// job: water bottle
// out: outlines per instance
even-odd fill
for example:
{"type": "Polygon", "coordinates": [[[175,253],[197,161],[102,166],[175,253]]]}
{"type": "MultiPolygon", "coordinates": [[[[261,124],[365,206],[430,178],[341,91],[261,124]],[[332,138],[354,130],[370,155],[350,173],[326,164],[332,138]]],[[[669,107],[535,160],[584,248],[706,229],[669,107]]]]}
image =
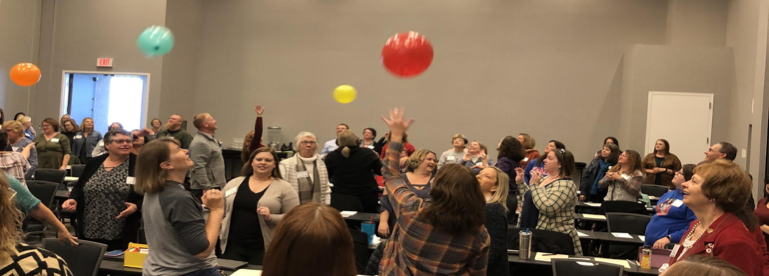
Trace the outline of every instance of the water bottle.
{"type": "Polygon", "coordinates": [[[527,227],[526,231],[520,231],[519,234],[519,258],[522,260],[527,260],[531,258],[531,242],[532,234],[527,227]]]}

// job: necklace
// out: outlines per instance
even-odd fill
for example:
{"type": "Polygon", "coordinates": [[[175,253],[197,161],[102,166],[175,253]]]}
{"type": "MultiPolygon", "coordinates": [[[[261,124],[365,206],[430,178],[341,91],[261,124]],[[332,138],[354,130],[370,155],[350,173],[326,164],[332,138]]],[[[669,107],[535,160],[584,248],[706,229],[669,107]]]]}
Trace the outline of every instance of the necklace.
{"type": "MultiPolygon", "coordinates": [[[[684,250],[678,257],[677,260],[681,260],[680,259],[685,253],[687,251],[694,246],[695,243],[702,237],[704,233],[711,233],[714,231],[711,229],[709,229],[710,225],[707,226],[705,230],[704,230],[698,235],[696,239],[692,240],[691,239],[694,233],[697,228],[701,223],[702,222],[698,221],[687,235],[685,239],[683,244],[684,250]]],[[[713,223],[714,222],[719,219],[722,214],[721,214],[713,220],[713,223]]],[[[711,223],[712,226],[712,221],[711,223]]]]}

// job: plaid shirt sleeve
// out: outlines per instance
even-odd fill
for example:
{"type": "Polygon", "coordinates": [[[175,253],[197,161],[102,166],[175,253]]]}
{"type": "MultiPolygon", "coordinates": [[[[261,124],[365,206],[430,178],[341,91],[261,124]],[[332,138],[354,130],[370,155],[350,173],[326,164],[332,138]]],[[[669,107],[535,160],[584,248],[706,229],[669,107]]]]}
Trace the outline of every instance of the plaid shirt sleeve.
{"type": "Polygon", "coordinates": [[[390,142],[383,161],[382,174],[385,181],[385,185],[389,200],[394,210],[395,214],[404,215],[412,218],[416,217],[422,202],[422,199],[416,196],[406,185],[400,174],[400,166],[399,162],[400,154],[404,148],[403,143],[390,142]]]}
{"type": "Polygon", "coordinates": [[[481,249],[481,254],[474,257],[474,258],[468,266],[468,275],[474,275],[483,276],[487,275],[488,260],[490,245],[490,239],[487,239],[484,245],[481,249]]]}
{"type": "Polygon", "coordinates": [[[576,194],[575,188],[573,185],[569,185],[568,181],[557,180],[543,188],[538,186],[532,188],[532,198],[535,205],[539,211],[544,213],[547,217],[553,217],[557,215],[559,211],[567,207],[568,203],[572,194],[576,194]]]}

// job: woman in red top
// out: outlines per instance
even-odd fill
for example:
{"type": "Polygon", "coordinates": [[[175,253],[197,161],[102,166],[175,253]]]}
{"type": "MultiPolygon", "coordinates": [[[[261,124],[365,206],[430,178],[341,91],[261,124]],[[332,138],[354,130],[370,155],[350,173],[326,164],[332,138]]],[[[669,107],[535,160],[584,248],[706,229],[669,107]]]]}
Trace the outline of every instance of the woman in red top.
{"type": "Polygon", "coordinates": [[[765,179],[765,197],[760,200],[757,205],[754,213],[757,217],[759,221],[760,228],[762,232],[765,239],[765,242],[769,243],[769,204],[767,194],[769,194],[769,179],[765,179]]]}
{"type": "Polygon", "coordinates": [[[262,115],[265,109],[260,105],[256,105],[254,109],[257,115],[257,118],[255,124],[254,131],[250,131],[246,136],[243,143],[241,157],[244,163],[247,163],[252,152],[258,148],[266,146],[262,143],[263,133],[263,126],[262,115]]]}
{"type": "Polygon", "coordinates": [[[757,229],[757,221],[754,215],[747,211],[744,207],[750,193],[751,184],[748,174],[732,162],[718,160],[695,167],[692,179],[682,185],[684,196],[683,202],[693,211],[698,220],[693,221],[685,236],[673,250],[670,261],[671,265],[692,255],[703,254],[713,256],[729,262],[739,268],[748,275],[755,276],[765,275],[763,271],[767,268],[764,251],[756,238],[755,232],[747,229],[757,229]]]}

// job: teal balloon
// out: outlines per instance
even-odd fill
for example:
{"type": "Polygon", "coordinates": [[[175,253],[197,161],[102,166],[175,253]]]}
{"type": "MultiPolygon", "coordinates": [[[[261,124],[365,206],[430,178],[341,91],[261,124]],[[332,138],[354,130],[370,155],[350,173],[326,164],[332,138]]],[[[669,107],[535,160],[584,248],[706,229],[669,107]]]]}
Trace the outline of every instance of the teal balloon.
{"type": "Polygon", "coordinates": [[[160,56],[169,53],[174,45],[174,37],[170,29],[163,26],[151,26],[143,31],[139,36],[137,40],[137,45],[140,51],[149,57],[156,56],[160,56]]]}

